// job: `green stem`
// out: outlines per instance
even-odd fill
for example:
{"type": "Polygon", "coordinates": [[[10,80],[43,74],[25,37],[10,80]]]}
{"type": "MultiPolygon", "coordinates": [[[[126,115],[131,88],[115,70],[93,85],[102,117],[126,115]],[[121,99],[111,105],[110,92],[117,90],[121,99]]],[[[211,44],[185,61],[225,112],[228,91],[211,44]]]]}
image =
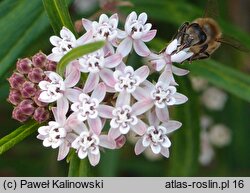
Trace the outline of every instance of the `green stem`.
{"type": "Polygon", "coordinates": [[[73,152],[71,156],[69,167],[69,169],[68,176],[71,177],[78,177],[82,176],[80,177],[86,176],[84,177],[88,176],[88,163],[86,158],[82,160],[79,159],[76,153],[73,152]]]}

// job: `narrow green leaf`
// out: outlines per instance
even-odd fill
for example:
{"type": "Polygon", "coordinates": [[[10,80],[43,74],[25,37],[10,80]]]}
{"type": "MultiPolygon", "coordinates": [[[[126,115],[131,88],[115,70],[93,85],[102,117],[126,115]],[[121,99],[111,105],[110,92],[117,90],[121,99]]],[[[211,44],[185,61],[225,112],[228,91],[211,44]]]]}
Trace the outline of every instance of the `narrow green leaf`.
{"type": "Polygon", "coordinates": [[[44,7],[50,20],[50,22],[54,31],[56,35],[59,35],[61,30],[63,26],[67,27],[76,37],[77,35],[77,33],[76,33],[72,22],[69,14],[67,4],[65,0],[43,0],[44,7]]]}
{"type": "Polygon", "coordinates": [[[88,164],[89,164],[86,158],[82,160],[81,161],[75,152],[73,152],[70,158],[69,170],[68,175],[70,177],[78,177],[83,176],[81,177],[86,176],[84,177],[88,176],[88,164]]]}
{"type": "Polygon", "coordinates": [[[1,66],[0,71],[0,82],[2,83],[7,77],[8,73],[7,73],[10,68],[15,65],[18,57],[22,57],[22,53],[24,53],[28,47],[32,45],[35,41],[42,33],[48,29],[49,23],[45,13],[43,9],[41,1],[36,1],[24,0],[20,1],[12,0],[5,0],[0,3],[0,12],[5,14],[0,17],[0,37],[2,37],[0,41],[0,62],[1,66]],[[5,11],[8,10],[8,12],[5,11]]]}
{"type": "Polygon", "coordinates": [[[236,70],[229,67],[223,65],[211,59],[207,60],[197,61],[189,65],[185,65],[190,71],[193,74],[198,75],[206,79],[213,84],[233,94],[238,97],[247,101],[250,102],[250,76],[248,76],[236,70]]]}
{"type": "Polygon", "coordinates": [[[30,135],[35,132],[40,125],[37,122],[33,121],[29,121],[27,124],[23,125],[8,135],[0,139],[0,155],[2,154],[11,148],[15,145],[17,144],[30,135]]]}
{"type": "Polygon", "coordinates": [[[198,99],[191,87],[191,84],[187,77],[182,77],[177,79],[177,81],[180,86],[178,88],[178,92],[182,93],[189,98],[188,102],[180,106],[176,106],[174,110],[174,120],[178,120],[183,124],[181,128],[173,134],[172,139],[172,145],[170,149],[170,164],[166,174],[169,176],[192,176],[196,174],[198,167],[198,159],[200,142],[199,141],[199,132],[200,128],[199,123],[199,104],[197,103],[198,99]]]}
{"type": "Polygon", "coordinates": [[[97,42],[86,44],[82,46],[77,47],[73,49],[65,55],[63,57],[57,65],[57,71],[62,77],[65,69],[68,64],[72,61],[84,55],[95,51],[101,48],[105,45],[105,42],[103,41],[97,41],[97,42]]]}

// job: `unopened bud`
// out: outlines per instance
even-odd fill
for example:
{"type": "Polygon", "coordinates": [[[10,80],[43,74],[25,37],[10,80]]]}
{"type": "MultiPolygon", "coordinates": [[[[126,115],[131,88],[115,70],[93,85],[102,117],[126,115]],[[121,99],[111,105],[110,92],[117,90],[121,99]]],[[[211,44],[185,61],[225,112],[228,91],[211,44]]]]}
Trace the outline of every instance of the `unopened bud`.
{"type": "Polygon", "coordinates": [[[22,95],[23,98],[30,98],[34,96],[36,92],[35,84],[31,82],[27,81],[25,82],[24,82],[21,90],[20,91],[22,95]]]}
{"type": "Polygon", "coordinates": [[[12,113],[12,118],[18,120],[19,122],[23,122],[27,120],[29,117],[28,115],[23,114],[20,108],[19,107],[15,107],[12,113]]]}
{"type": "Polygon", "coordinates": [[[26,115],[31,116],[33,113],[35,109],[33,105],[34,103],[33,101],[29,99],[26,99],[22,101],[18,106],[22,113],[26,115]]]}
{"type": "Polygon", "coordinates": [[[43,107],[48,105],[48,103],[40,102],[42,101],[38,100],[39,96],[40,96],[41,90],[38,90],[33,98],[33,100],[36,104],[38,106],[43,107]]]}
{"type": "Polygon", "coordinates": [[[21,74],[16,72],[14,72],[8,80],[10,84],[11,88],[15,88],[16,89],[20,88],[25,81],[25,77],[21,74]]]}
{"type": "Polygon", "coordinates": [[[14,105],[16,105],[20,103],[22,99],[22,97],[20,91],[19,91],[15,89],[11,89],[9,94],[8,101],[14,105]]]}
{"type": "Polygon", "coordinates": [[[45,67],[45,65],[47,58],[45,54],[41,52],[38,52],[40,53],[35,54],[32,58],[33,65],[34,67],[43,68],[45,67]]]}
{"type": "Polygon", "coordinates": [[[50,114],[48,110],[43,107],[38,107],[35,111],[33,117],[34,119],[40,123],[48,120],[50,116],[50,114]]]}
{"type": "Polygon", "coordinates": [[[34,83],[38,83],[43,80],[43,79],[45,75],[42,69],[37,67],[35,68],[33,68],[28,74],[28,76],[29,80],[33,82],[34,83]]]}
{"type": "Polygon", "coordinates": [[[22,74],[28,74],[32,67],[32,63],[30,59],[29,58],[25,58],[23,59],[19,59],[16,64],[16,69],[22,74]]]}

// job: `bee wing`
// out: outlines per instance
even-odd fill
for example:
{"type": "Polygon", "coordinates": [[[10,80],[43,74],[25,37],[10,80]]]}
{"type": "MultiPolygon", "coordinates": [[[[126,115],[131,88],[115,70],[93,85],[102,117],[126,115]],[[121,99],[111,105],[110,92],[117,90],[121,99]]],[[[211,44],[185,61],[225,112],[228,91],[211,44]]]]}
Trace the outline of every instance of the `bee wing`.
{"type": "Polygon", "coordinates": [[[216,0],[207,0],[207,2],[203,17],[204,18],[208,18],[206,17],[210,18],[217,19],[219,15],[218,5],[218,1],[216,0]]]}
{"type": "Polygon", "coordinates": [[[230,36],[223,35],[223,37],[222,37],[218,40],[217,41],[231,46],[236,49],[241,51],[250,53],[250,49],[248,48],[244,45],[238,40],[230,36]]]}

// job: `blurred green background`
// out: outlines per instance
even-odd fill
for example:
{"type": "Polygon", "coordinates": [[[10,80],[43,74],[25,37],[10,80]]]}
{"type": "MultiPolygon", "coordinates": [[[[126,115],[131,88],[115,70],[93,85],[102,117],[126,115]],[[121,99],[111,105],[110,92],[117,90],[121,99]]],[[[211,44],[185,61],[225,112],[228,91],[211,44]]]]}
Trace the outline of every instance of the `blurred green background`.
{"type": "MultiPolygon", "coordinates": [[[[113,151],[107,150],[101,155],[101,161],[98,166],[90,168],[91,175],[96,176],[250,176],[250,121],[249,117],[250,109],[248,93],[242,94],[236,90],[230,89],[230,83],[234,84],[234,89],[243,79],[250,88],[250,58],[249,53],[242,53],[228,46],[222,46],[209,60],[190,63],[185,62],[183,66],[192,72],[186,77],[177,78],[179,85],[178,90],[189,97],[189,102],[171,109],[171,118],[183,122],[183,127],[171,136],[172,145],[170,149],[170,159],[160,159],[147,155],[135,156],[132,143],[127,143],[122,149],[113,151]],[[204,129],[200,122],[204,115],[209,116],[215,124],[220,123],[227,126],[230,131],[230,143],[220,148],[213,146],[214,156],[208,164],[204,165],[199,162],[200,148],[200,131],[204,129]],[[216,110],[207,107],[203,99],[206,88],[213,86],[220,87],[220,90],[228,97],[222,108],[216,110]],[[219,74],[207,74],[212,71],[211,67],[217,62],[232,69],[242,72],[248,76],[239,75],[235,83],[236,74],[229,72],[226,76],[233,79],[228,82],[223,82],[215,75],[223,75],[224,67],[219,74]],[[194,89],[190,80],[198,76],[208,83],[201,89],[194,89]],[[209,68],[205,65],[210,64],[209,68]]],[[[0,7],[0,116],[0,138],[15,130],[20,124],[11,118],[12,107],[6,100],[9,90],[7,79],[14,69],[17,58],[31,56],[40,50],[49,55],[51,48],[49,37],[54,34],[51,28],[41,0],[0,0],[0,7]]],[[[119,11],[121,18],[125,18],[128,13],[134,10],[138,13],[145,11],[149,17],[149,21],[153,24],[153,28],[158,30],[157,39],[150,43],[150,47],[158,51],[169,42],[180,25],[186,21],[191,21],[203,15],[206,5],[206,1],[192,0],[160,0],[156,1],[148,0],[130,0],[131,4],[126,2],[116,4],[125,6],[112,7],[108,6],[107,1],[79,0],[69,2],[71,20],[76,21],[83,17],[96,19],[97,13],[103,12],[109,14],[113,11],[119,11]]],[[[66,176],[68,172],[68,164],[64,161],[56,162],[57,151],[42,146],[42,142],[37,139],[35,133],[0,156],[0,176],[66,176]]],[[[218,21],[224,33],[240,40],[249,48],[250,44],[250,2],[246,0],[219,0],[219,14],[218,21]]],[[[129,65],[142,65],[137,57],[132,55],[129,61],[129,65]]]]}

